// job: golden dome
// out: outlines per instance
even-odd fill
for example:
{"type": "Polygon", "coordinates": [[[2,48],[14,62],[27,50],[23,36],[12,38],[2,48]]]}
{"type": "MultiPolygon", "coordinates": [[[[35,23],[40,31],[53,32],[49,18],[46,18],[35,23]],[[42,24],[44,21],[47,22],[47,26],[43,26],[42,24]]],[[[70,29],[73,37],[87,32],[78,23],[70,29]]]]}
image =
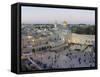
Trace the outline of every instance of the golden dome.
{"type": "Polygon", "coordinates": [[[67,27],[68,24],[67,21],[64,21],[63,23],[64,27],[67,27]]]}

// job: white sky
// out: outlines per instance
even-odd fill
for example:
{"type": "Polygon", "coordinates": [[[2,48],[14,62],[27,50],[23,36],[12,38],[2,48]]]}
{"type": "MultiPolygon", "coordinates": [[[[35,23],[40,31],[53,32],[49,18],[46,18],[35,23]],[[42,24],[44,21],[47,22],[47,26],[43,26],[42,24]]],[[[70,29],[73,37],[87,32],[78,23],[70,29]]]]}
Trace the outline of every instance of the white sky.
{"type": "Polygon", "coordinates": [[[95,24],[95,11],[93,10],[87,10],[73,9],[66,9],[54,8],[50,8],[36,7],[22,6],[21,10],[22,20],[21,19],[22,23],[34,24],[35,22],[35,24],[42,23],[55,23],[57,21],[58,23],[62,23],[64,20],[68,22],[70,24],[81,24],[79,23],[88,24],[95,24]]]}

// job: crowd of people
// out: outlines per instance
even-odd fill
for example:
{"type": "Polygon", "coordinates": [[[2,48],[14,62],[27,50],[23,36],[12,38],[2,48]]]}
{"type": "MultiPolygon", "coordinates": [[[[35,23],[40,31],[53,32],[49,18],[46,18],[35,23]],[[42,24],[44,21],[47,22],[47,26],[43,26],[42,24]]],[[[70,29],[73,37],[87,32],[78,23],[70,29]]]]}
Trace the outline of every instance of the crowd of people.
{"type": "Polygon", "coordinates": [[[89,52],[73,51],[65,50],[66,51],[51,52],[53,51],[49,52],[51,51],[47,51],[41,52],[33,53],[33,56],[32,57],[35,62],[41,67],[44,69],[49,69],[54,68],[58,69],[56,68],[69,68],[84,67],[91,67],[95,66],[95,53],[93,51],[89,52]]]}
{"type": "MultiPolygon", "coordinates": [[[[32,54],[32,56],[30,57],[32,61],[34,61],[37,65],[43,69],[54,69],[67,68],[71,68],[86,67],[94,67],[95,65],[95,52],[93,51],[89,52],[91,51],[87,52],[75,51],[76,50],[72,51],[69,51],[69,49],[66,49],[62,51],[44,51],[38,52],[38,51],[32,54]]],[[[35,69],[34,69],[32,70],[37,70],[35,69]]]]}

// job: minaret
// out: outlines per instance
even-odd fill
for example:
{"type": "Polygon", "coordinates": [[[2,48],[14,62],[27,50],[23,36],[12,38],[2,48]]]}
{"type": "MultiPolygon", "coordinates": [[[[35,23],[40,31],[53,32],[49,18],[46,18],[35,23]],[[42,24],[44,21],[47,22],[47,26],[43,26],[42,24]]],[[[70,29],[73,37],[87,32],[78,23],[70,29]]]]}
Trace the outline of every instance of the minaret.
{"type": "Polygon", "coordinates": [[[54,27],[55,28],[57,28],[57,24],[55,22],[54,27]]]}
{"type": "Polygon", "coordinates": [[[57,28],[57,21],[55,21],[54,27],[57,28]]]}
{"type": "Polygon", "coordinates": [[[54,27],[55,30],[57,30],[57,22],[55,22],[54,27]]]}

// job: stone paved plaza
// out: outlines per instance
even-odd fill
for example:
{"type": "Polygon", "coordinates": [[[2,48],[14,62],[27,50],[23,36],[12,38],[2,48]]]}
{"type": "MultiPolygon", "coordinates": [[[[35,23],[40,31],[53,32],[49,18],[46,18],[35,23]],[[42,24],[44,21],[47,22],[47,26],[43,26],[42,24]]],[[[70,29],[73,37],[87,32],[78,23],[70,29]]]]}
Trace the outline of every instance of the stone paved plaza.
{"type": "MultiPolygon", "coordinates": [[[[85,51],[84,49],[84,52],[80,51],[70,50],[67,48],[67,49],[60,51],[62,50],[56,51],[48,51],[50,50],[46,51],[38,51],[34,53],[33,52],[31,56],[28,57],[32,60],[30,61],[32,61],[36,63],[39,68],[42,68],[39,70],[44,69],[54,69],[67,68],[71,68],[86,67],[94,67],[95,65],[95,54],[93,50],[92,51],[88,51],[88,52],[86,51],[90,49],[88,47],[85,51]]],[[[28,62],[29,64],[29,68],[30,66],[31,70],[37,70],[37,67],[36,69],[32,68],[34,69],[31,68],[36,66],[35,65],[31,63],[30,62],[28,58],[26,61],[26,66],[28,62]]]]}

